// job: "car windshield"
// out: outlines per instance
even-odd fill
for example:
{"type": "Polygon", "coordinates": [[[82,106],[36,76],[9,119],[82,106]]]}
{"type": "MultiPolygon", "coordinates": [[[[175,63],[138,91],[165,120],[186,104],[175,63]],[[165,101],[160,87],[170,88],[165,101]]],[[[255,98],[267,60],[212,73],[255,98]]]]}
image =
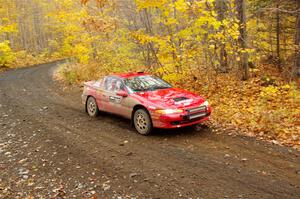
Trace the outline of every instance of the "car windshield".
{"type": "Polygon", "coordinates": [[[131,77],[124,79],[124,82],[127,87],[134,92],[143,91],[151,91],[159,89],[171,88],[172,86],[168,83],[161,79],[157,77],[149,75],[144,75],[146,76],[139,76],[131,77]]]}

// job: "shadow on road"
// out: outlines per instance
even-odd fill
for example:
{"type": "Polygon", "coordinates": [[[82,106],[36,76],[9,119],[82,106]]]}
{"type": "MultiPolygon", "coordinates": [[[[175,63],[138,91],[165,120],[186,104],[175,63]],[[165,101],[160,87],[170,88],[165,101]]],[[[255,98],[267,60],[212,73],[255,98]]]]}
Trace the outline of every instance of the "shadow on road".
{"type": "MultiPolygon", "coordinates": [[[[148,136],[154,137],[158,137],[163,138],[184,136],[187,137],[185,138],[198,136],[199,137],[205,137],[212,132],[210,128],[208,126],[200,124],[198,125],[172,129],[162,129],[154,128],[152,134],[148,136]]],[[[130,120],[117,115],[115,115],[108,113],[101,113],[101,115],[97,117],[97,121],[101,122],[102,121],[110,123],[119,126],[120,128],[128,130],[133,133],[137,133],[136,132],[134,128],[130,123],[130,120]]]]}

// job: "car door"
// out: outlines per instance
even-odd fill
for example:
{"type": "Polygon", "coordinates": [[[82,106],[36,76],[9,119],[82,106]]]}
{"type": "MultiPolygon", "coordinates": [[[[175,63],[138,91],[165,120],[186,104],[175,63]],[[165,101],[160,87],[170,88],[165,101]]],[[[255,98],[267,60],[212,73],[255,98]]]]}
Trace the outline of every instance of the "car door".
{"type": "Polygon", "coordinates": [[[104,105],[103,101],[105,96],[104,95],[104,78],[99,80],[94,84],[95,92],[95,94],[97,103],[99,110],[103,110],[102,111],[104,110],[104,105]]]}
{"type": "Polygon", "coordinates": [[[109,76],[104,79],[104,84],[103,91],[101,93],[101,101],[103,105],[103,110],[107,112],[111,112],[111,108],[109,102],[110,101],[111,89],[113,78],[109,76]]]}
{"type": "Polygon", "coordinates": [[[105,81],[104,98],[104,107],[107,112],[109,112],[120,115],[124,115],[124,117],[127,113],[127,112],[124,106],[124,99],[127,97],[118,96],[117,93],[118,91],[122,90],[126,91],[123,83],[121,79],[117,77],[107,77],[105,81]]]}

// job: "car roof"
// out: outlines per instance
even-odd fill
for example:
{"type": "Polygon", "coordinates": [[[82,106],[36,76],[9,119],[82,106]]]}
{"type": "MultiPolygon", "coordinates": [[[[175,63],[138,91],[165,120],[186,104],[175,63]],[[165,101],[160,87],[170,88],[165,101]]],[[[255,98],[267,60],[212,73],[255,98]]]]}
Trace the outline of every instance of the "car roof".
{"type": "Polygon", "coordinates": [[[126,78],[138,76],[142,76],[149,75],[149,74],[142,72],[129,72],[131,73],[126,73],[114,74],[110,76],[116,76],[122,78],[126,78]]]}

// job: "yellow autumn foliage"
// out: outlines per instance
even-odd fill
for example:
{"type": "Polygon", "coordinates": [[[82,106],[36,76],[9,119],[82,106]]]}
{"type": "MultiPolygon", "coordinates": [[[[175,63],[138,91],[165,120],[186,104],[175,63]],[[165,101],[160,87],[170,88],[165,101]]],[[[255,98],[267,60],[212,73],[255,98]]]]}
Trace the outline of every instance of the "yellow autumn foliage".
{"type": "Polygon", "coordinates": [[[9,45],[9,41],[3,41],[5,42],[0,42],[0,67],[7,67],[14,62],[16,58],[15,54],[12,50],[9,45]]]}

